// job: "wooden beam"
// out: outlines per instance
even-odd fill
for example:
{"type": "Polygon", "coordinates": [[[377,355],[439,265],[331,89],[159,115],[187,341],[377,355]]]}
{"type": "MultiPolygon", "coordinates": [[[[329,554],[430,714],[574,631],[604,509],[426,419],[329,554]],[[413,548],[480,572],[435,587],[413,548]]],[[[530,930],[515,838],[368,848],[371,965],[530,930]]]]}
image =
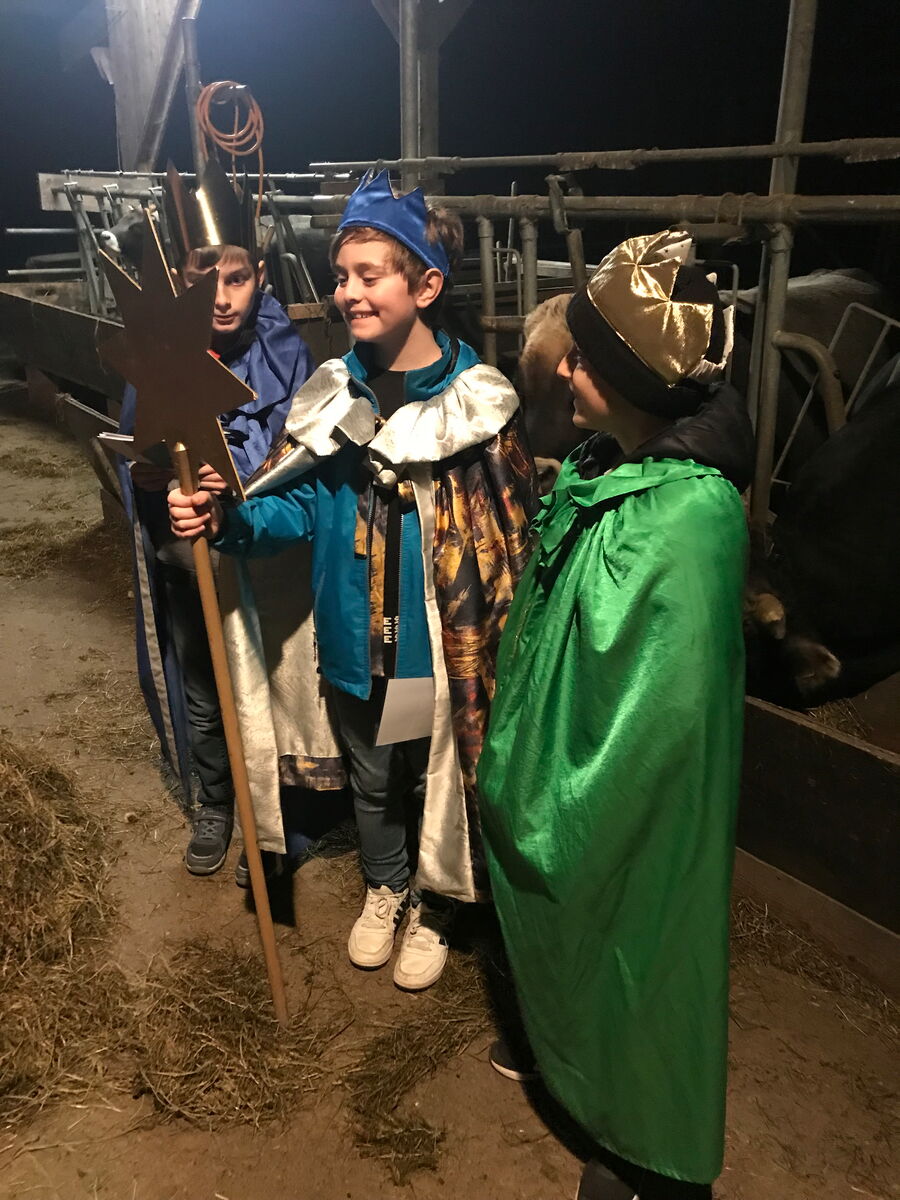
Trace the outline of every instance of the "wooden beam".
{"type": "Polygon", "coordinates": [[[159,144],[174,89],[172,78],[176,62],[180,66],[180,44],[170,49],[170,32],[180,15],[190,15],[184,10],[198,7],[197,0],[186,5],[184,0],[114,0],[105,0],[109,38],[109,58],[115,96],[120,165],[125,170],[134,170],[141,154],[159,144]]]}
{"type": "Polygon", "coordinates": [[[900,932],[896,864],[900,857],[900,756],[835,730],[804,716],[752,698],[747,701],[741,802],[738,819],[738,844],[748,853],[884,927],[900,932]]]}
{"type": "Polygon", "coordinates": [[[809,932],[815,939],[850,964],[852,968],[873,981],[891,996],[900,996],[900,936],[874,922],[805,883],[742,850],[737,850],[735,863],[734,891],[764,905],[775,917],[809,932]]]}
{"type": "Polygon", "coordinates": [[[143,171],[152,171],[156,163],[161,142],[184,62],[184,46],[182,34],[182,20],[186,17],[195,17],[200,7],[200,0],[177,0],[159,64],[153,92],[148,107],[136,153],[134,170],[143,171]]]}

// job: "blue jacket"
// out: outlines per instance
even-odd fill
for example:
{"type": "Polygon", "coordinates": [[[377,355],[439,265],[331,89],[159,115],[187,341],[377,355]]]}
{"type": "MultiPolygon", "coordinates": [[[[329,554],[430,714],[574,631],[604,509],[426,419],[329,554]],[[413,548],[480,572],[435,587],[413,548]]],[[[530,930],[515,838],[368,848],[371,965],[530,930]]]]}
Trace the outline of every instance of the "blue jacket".
{"type": "MultiPolygon", "coordinates": [[[[360,478],[366,448],[349,442],[299,481],[252,498],[228,512],[224,528],[214,545],[224,553],[260,556],[274,554],[296,540],[312,540],[316,631],[321,671],[335,687],[366,700],[371,693],[369,564],[367,558],[354,552],[360,478]]],[[[425,585],[421,530],[417,510],[403,513],[401,537],[399,633],[395,674],[400,678],[421,677],[433,674],[424,597],[425,585]]],[[[436,336],[442,352],[440,359],[427,367],[405,373],[406,402],[421,401],[440,394],[460,373],[480,362],[474,349],[439,332],[436,336]]],[[[371,348],[361,343],[343,359],[356,386],[377,411],[377,400],[365,383],[373,364],[371,348]]]]}

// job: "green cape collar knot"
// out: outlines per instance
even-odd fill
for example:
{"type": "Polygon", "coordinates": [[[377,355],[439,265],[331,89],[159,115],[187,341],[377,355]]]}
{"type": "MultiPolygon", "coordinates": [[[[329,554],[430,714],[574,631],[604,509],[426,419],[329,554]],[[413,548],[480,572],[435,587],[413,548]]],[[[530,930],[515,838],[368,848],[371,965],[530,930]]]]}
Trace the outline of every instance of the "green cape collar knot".
{"type": "Polygon", "coordinates": [[[582,528],[599,520],[605,512],[626,497],[658,486],[687,478],[721,474],[717,469],[688,460],[660,459],[647,458],[640,462],[626,462],[604,475],[588,480],[581,478],[572,459],[566,460],[553,491],[541,500],[542,508],[532,525],[538,537],[538,553],[543,564],[552,558],[576,523],[582,528]]]}

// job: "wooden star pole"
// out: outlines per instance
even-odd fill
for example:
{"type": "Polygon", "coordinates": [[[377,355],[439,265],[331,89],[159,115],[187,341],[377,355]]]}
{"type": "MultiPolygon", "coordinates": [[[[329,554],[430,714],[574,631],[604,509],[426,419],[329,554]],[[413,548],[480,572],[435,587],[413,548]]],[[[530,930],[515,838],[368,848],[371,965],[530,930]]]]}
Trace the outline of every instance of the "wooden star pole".
{"type": "MultiPolygon", "coordinates": [[[[208,462],[243,500],[244,494],[217,416],[247,403],[255,394],[210,352],[209,347],[218,271],[209,271],[200,282],[177,295],[152,219],[146,214],[141,288],[104,253],[103,266],[123,319],[124,329],[101,346],[101,357],[137,389],[134,447],[138,453],[164,440],[177,468],[180,491],[189,496],[198,491],[198,467],[208,462]]],[[[281,1024],[288,1023],[286,996],[259,847],[250,789],[208,542],[200,535],[193,540],[192,549],[221,712],[239,818],[243,833],[255,908],[275,1014],[281,1024]]]]}

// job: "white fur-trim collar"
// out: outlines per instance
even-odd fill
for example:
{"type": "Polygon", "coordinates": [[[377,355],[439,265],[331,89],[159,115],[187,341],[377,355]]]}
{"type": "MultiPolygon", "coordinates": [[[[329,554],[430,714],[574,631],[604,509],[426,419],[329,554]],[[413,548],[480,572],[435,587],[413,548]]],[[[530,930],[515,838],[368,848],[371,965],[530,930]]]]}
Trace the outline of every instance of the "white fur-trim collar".
{"type": "Polygon", "coordinates": [[[379,481],[388,486],[396,482],[406,465],[440,461],[495,437],[519,408],[518,397],[508,380],[495,368],[479,363],[459,373],[441,393],[425,400],[406,402],[381,427],[367,397],[358,392],[344,362],[338,358],[324,363],[297,392],[284,428],[297,446],[272,469],[247,488],[250,495],[269,491],[307,470],[318,461],[331,456],[348,441],[368,447],[370,467],[379,481]]]}

